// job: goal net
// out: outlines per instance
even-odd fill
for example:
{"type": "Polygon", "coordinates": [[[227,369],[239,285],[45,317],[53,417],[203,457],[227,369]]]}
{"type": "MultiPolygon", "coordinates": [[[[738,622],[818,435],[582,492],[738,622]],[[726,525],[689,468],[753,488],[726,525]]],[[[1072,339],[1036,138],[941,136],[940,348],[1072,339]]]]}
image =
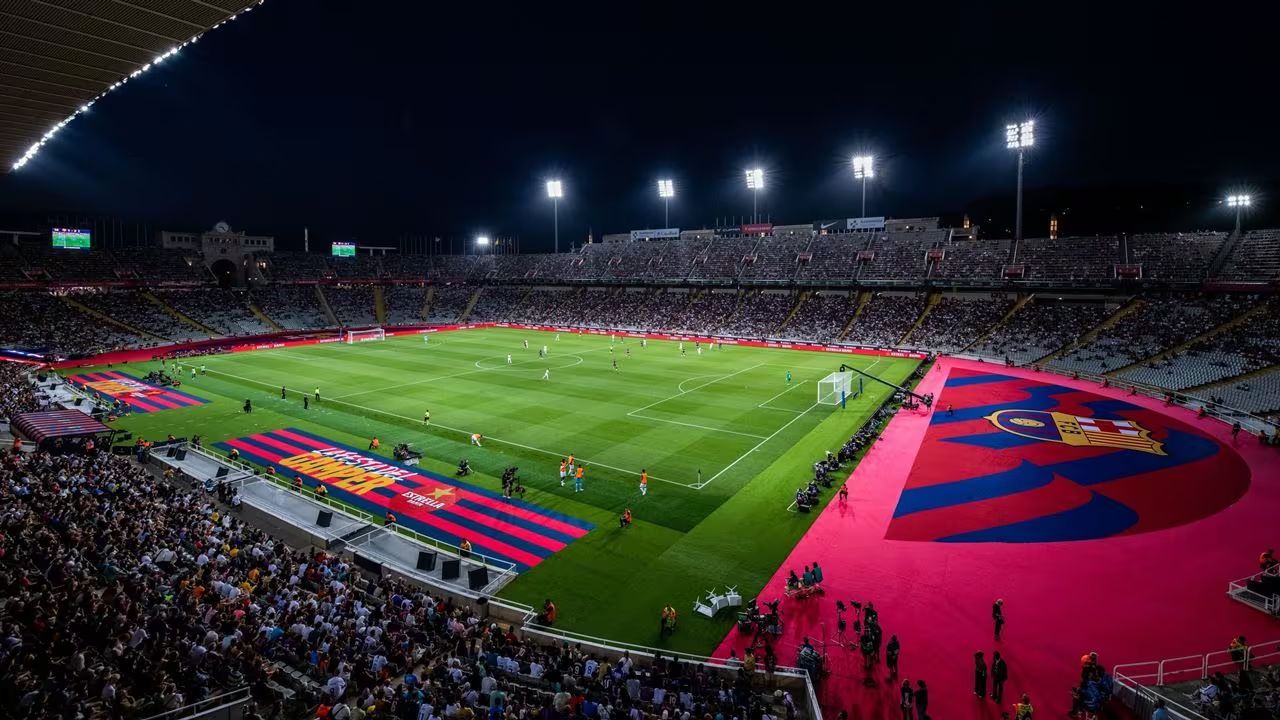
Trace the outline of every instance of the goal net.
{"type": "Polygon", "coordinates": [[[385,340],[385,331],[382,327],[364,330],[348,330],[346,333],[346,343],[351,344],[368,341],[376,341],[385,340]]]}
{"type": "Polygon", "coordinates": [[[817,403],[825,405],[839,405],[844,398],[851,398],[855,396],[852,372],[836,372],[830,374],[818,382],[817,391],[817,403]]]}

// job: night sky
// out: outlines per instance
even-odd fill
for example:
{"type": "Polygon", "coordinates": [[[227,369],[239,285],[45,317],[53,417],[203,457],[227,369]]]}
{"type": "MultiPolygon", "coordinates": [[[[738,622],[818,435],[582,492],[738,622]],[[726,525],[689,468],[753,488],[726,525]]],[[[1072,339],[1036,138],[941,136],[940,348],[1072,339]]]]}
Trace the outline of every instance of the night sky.
{"type": "Polygon", "coordinates": [[[752,211],[742,169],[758,164],[769,172],[760,211],[779,224],[858,215],[859,193],[848,160],[858,150],[877,156],[877,176],[868,187],[868,215],[941,216],[956,223],[967,212],[992,235],[1005,236],[1012,222],[1015,159],[1003,144],[1004,123],[1035,116],[1039,137],[1026,169],[1028,235],[1042,235],[1049,212],[1059,213],[1066,233],[1231,227],[1230,215],[1216,203],[1226,191],[1247,186],[1259,199],[1250,224],[1280,223],[1271,195],[1280,174],[1275,110],[1257,112],[1239,101],[1271,83],[1262,65],[1225,73],[1222,64],[1191,65],[1180,47],[1137,36],[1123,40],[1123,57],[1083,39],[1062,50],[1062,39],[1033,34],[1012,47],[991,44],[999,31],[973,32],[991,18],[965,17],[969,30],[942,42],[913,37],[910,24],[863,45],[819,21],[691,12],[690,5],[649,5],[557,15],[544,5],[490,3],[444,9],[425,3],[269,0],[74,120],[25,169],[0,178],[0,216],[75,211],[149,221],[154,228],[204,229],[223,218],[237,228],[276,235],[285,246],[300,245],[301,227],[310,226],[314,245],[341,238],[395,246],[403,236],[519,236],[524,251],[550,248],[553,211],[542,183],[554,175],[566,184],[560,214],[562,248],[588,235],[663,225],[655,180],[676,179],[670,225],[691,228],[741,220],[752,211]]]}

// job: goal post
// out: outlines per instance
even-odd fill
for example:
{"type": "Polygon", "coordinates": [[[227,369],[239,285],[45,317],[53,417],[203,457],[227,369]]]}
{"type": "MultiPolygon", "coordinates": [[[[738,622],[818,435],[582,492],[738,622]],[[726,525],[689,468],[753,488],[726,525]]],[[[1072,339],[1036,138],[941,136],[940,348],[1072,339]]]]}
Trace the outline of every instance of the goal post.
{"type": "Polygon", "coordinates": [[[817,404],[834,406],[840,405],[842,401],[856,397],[861,394],[862,388],[861,378],[857,383],[853,382],[853,372],[836,372],[830,374],[818,382],[817,389],[817,404]]]}
{"type": "Polygon", "coordinates": [[[386,334],[384,328],[373,328],[364,330],[350,330],[346,331],[346,344],[354,344],[360,342],[385,340],[386,334]]]}

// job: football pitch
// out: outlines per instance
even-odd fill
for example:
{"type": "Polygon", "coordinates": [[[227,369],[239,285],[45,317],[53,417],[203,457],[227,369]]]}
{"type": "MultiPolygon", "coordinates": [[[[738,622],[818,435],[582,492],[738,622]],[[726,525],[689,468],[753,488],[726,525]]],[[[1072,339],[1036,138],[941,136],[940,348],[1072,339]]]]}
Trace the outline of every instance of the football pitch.
{"type": "MultiPolygon", "coordinates": [[[[537,607],[549,596],[560,608],[560,628],[621,641],[702,653],[710,651],[734,621],[729,611],[712,620],[691,614],[693,600],[713,588],[735,585],[744,597],[754,597],[814,518],[789,510],[796,489],[811,479],[813,462],[827,450],[836,450],[884,399],[891,389],[872,381],[844,408],[817,404],[817,382],[844,363],[900,385],[917,365],[917,360],[725,345],[720,349],[661,341],[593,335],[496,328],[399,337],[355,344],[328,344],[187,359],[185,367],[205,365],[208,372],[195,378],[184,372],[182,391],[210,400],[209,404],[127,417],[117,424],[149,439],[200,434],[205,444],[291,427],[362,449],[378,436],[384,456],[402,441],[423,454],[421,467],[450,477],[463,457],[476,471],[467,481],[497,492],[504,467],[518,465],[527,502],[594,523],[595,529],[525,572],[499,594],[537,607]],[[572,452],[586,469],[584,492],[559,484],[559,461],[572,452]],[[660,641],[657,612],[669,602],[682,613],[679,631],[660,641]],[[634,525],[623,531],[616,520],[625,507],[633,509],[634,525]],[[322,399],[304,410],[301,397],[318,388],[322,399]],[[638,473],[649,471],[649,493],[641,497],[638,473]],[[483,448],[470,445],[471,433],[484,434],[483,448]],[[252,400],[254,413],[242,413],[244,400],[252,400]]],[[[158,362],[116,367],[141,377],[158,362]]]]}

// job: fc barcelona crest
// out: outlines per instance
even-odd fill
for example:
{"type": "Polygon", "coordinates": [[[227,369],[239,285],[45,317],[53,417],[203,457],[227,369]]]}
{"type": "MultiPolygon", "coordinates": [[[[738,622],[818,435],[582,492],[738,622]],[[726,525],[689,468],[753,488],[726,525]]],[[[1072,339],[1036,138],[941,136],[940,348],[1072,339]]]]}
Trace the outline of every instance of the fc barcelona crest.
{"type": "Polygon", "coordinates": [[[1049,411],[1010,409],[998,411],[986,417],[997,429],[1026,438],[1060,443],[1072,446],[1101,447],[1132,450],[1158,455],[1166,455],[1161,442],[1150,439],[1150,431],[1129,420],[1111,420],[1079,416],[1049,411]]]}

